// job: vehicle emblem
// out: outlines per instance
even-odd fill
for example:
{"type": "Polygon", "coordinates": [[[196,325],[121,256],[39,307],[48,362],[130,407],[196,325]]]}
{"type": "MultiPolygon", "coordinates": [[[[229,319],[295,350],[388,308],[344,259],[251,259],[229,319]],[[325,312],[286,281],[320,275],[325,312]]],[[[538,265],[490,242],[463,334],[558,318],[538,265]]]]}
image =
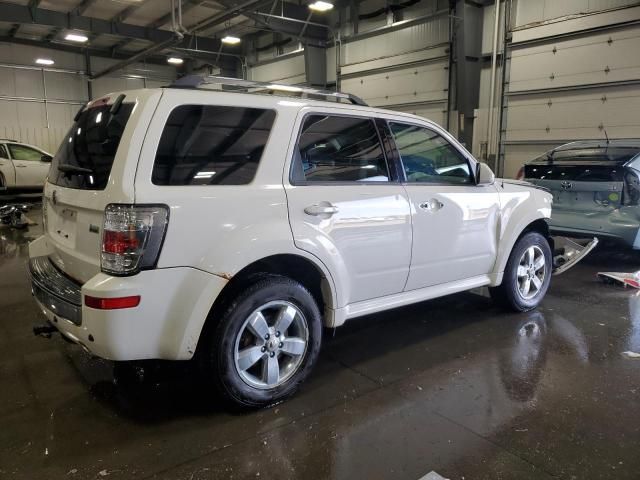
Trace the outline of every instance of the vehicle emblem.
{"type": "Polygon", "coordinates": [[[52,194],[51,200],[52,200],[53,205],[56,205],[57,203],[57,192],[54,190],[52,194]]]}
{"type": "Polygon", "coordinates": [[[561,184],[562,189],[564,190],[568,190],[572,189],[573,185],[570,181],[562,181],[561,184]]]}

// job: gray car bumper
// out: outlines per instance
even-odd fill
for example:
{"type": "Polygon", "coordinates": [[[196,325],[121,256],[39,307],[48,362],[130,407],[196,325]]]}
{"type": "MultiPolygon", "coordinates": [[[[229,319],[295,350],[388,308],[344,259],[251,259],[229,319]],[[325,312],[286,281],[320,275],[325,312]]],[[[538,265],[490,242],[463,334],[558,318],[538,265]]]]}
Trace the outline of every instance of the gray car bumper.
{"type": "Polygon", "coordinates": [[[611,238],[622,242],[635,249],[640,249],[640,221],[638,217],[640,213],[640,207],[625,207],[609,212],[567,211],[554,209],[549,224],[550,229],[552,233],[578,237],[590,237],[611,238]]]}

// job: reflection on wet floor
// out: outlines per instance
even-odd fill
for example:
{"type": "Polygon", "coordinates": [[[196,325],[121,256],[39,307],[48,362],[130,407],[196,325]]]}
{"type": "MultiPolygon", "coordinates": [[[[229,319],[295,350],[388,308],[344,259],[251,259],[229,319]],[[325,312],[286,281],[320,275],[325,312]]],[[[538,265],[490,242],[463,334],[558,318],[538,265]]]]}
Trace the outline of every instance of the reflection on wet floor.
{"type": "MultiPolygon", "coordinates": [[[[598,270],[640,270],[640,255],[602,247],[582,264],[555,280],[542,308],[524,315],[506,314],[493,306],[485,296],[465,293],[353,321],[335,332],[327,332],[318,368],[296,397],[271,409],[243,414],[229,413],[218,405],[213,395],[199,387],[191,364],[146,363],[137,371],[92,358],[58,338],[47,340],[32,337],[31,326],[40,320],[31,299],[24,268],[29,240],[40,235],[41,225],[33,225],[23,232],[0,227],[0,419],[0,478],[163,478],[172,479],[275,478],[279,479],[316,478],[417,479],[433,470],[448,478],[638,478],[640,437],[640,361],[622,357],[621,351],[640,351],[640,297],[636,291],[599,283],[595,275],[598,270]]],[[[40,212],[36,208],[27,215],[38,223],[40,212]]]]}

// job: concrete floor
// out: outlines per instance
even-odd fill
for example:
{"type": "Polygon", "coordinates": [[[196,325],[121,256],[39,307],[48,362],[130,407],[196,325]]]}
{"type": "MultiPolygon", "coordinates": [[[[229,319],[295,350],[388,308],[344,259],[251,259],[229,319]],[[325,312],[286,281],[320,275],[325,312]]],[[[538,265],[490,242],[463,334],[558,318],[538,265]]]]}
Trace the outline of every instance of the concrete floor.
{"type": "Polygon", "coordinates": [[[113,380],[113,364],[92,358],[58,338],[47,340],[33,337],[31,327],[40,320],[29,290],[24,266],[28,241],[41,234],[39,224],[23,232],[0,228],[0,478],[49,479],[56,478],[110,478],[211,479],[235,478],[314,479],[419,479],[432,470],[451,479],[513,478],[620,479],[640,478],[640,359],[624,358],[622,351],[640,351],[640,298],[635,291],[599,283],[594,276],[598,269],[632,271],[640,268],[640,255],[599,248],[587,261],[555,280],[541,308],[529,314],[517,315],[502,312],[481,295],[465,293],[361,319],[326,335],[318,367],[296,397],[274,408],[241,415],[227,413],[189,381],[188,366],[161,368],[153,381],[129,385],[113,380]]]}

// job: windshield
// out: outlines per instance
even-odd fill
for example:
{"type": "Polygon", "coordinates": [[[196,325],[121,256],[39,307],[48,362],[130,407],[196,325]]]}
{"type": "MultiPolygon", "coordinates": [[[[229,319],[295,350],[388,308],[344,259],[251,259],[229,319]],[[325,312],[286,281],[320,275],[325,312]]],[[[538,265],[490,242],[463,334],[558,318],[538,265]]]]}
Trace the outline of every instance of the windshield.
{"type": "Polygon", "coordinates": [[[88,190],[103,190],[107,185],[116,152],[118,148],[124,129],[133,109],[134,103],[123,103],[115,114],[110,113],[111,105],[104,104],[86,109],[81,113],[65,137],[58,151],[53,159],[49,176],[49,182],[64,187],[88,190]]]}

